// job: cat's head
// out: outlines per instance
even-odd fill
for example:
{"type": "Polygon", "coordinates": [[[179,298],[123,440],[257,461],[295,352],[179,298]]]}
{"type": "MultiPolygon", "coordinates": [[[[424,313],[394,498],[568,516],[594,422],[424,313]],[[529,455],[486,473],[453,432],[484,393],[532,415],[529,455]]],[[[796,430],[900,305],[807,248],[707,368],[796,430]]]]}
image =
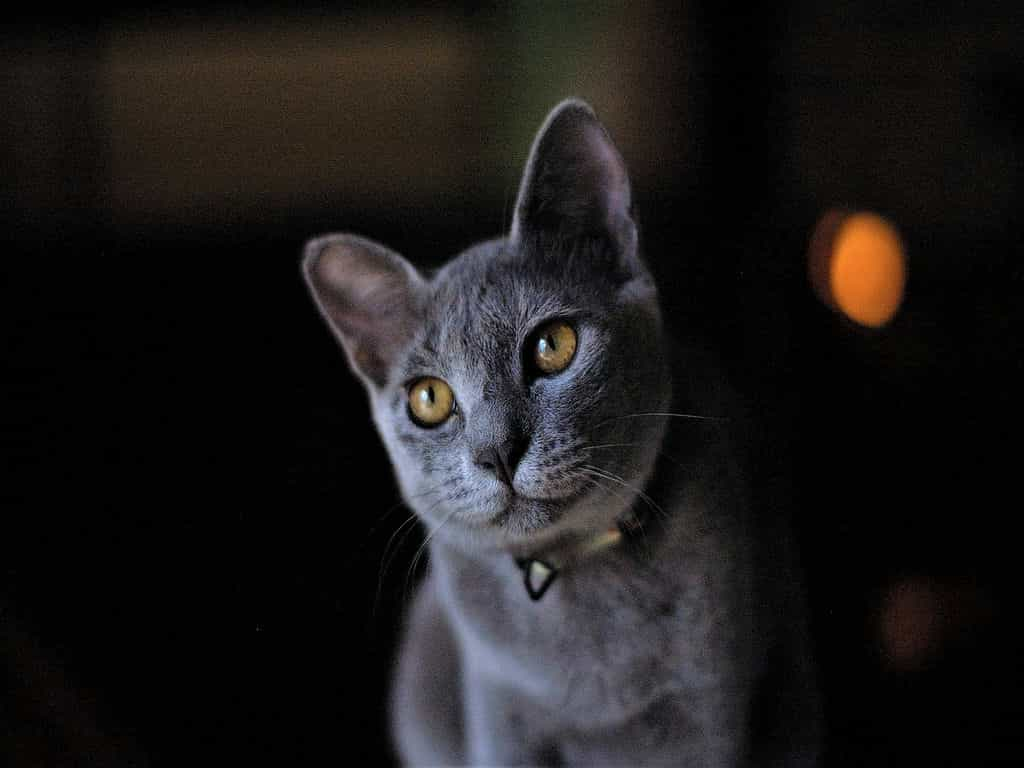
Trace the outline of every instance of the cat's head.
{"type": "Polygon", "coordinates": [[[670,386],[655,286],[640,256],[625,163],[589,107],[579,101],[566,101],[554,109],[537,135],[522,181],[509,235],[474,246],[428,278],[387,248],[352,235],[326,235],[307,244],[303,272],[318,306],[369,393],[374,419],[392,460],[405,500],[439,536],[475,547],[537,544],[566,530],[600,530],[628,511],[650,471],[662,437],[662,419],[632,418],[634,414],[665,410],[670,386]]]}

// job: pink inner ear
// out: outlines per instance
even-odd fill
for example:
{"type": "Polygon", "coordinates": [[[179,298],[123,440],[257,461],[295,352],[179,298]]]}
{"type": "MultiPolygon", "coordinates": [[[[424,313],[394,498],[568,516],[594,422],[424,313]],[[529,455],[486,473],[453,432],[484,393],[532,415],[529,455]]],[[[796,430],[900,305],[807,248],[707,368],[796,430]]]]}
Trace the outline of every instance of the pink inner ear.
{"type": "Polygon", "coordinates": [[[380,290],[381,283],[388,279],[389,274],[374,264],[368,264],[365,258],[349,249],[342,247],[332,247],[319,261],[317,265],[318,277],[340,295],[344,295],[346,304],[361,306],[371,301],[374,294],[380,290]]]}
{"type": "Polygon", "coordinates": [[[337,236],[311,258],[309,278],[311,287],[322,311],[348,353],[355,368],[379,385],[383,384],[394,355],[408,340],[416,311],[416,295],[419,279],[414,270],[400,257],[373,243],[350,236],[337,236]]]}
{"type": "Polygon", "coordinates": [[[375,344],[387,349],[395,344],[394,334],[407,331],[404,315],[410,298],[403,275],[392,270],[381,269],[379,264],[371,263],[344,249],[337,249],[327,258],[323,258],[318,266],[318,276],[332,289],[329,301],[334,321],[343,332],[357,342],[373,339],[375,344]]]}

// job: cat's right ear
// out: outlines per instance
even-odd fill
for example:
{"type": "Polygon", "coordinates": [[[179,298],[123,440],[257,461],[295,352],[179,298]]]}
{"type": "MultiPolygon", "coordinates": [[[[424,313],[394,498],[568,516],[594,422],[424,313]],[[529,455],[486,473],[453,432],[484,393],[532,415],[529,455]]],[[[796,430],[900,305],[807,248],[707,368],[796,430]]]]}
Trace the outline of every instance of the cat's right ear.
{"type": "Polygon", "coordinates": [[[344,348],[352,368],[368,385],[380,388],[386,384],[390,369],[397,355],[410,340],[421,311],[425,283],[413,267],[399,255],[380,245],[355,235],[326,235],[313,240],[305,246],[302,267],[303,276],[322,315],[344,348]]]}
{"type": "Polygon", "coordinates": [[[605,237],[616,246],[624,263],[632,263],[636,259],[637,233],[633,217],[629,178],[625,163],[606,130],[588,104],[570,98],[556,106],[545,120],[534,141],[519,190],[509,239],[516,242],[531,234],[548,233],[567,238],[590,236],[605,237]]]}

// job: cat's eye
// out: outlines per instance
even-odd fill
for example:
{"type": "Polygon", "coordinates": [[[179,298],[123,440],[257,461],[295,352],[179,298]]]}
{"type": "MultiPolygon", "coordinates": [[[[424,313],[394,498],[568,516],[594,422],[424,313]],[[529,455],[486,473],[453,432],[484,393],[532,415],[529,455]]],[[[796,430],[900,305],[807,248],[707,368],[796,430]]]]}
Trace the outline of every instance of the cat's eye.
{"type": "Polygon", "coordinates": [[[558,320],[548,323],[541,327],[534,337],[532,354],[534,363],[539,372],[546,375],[551,375],[565,370],[573,359],[577,346],[577,336],[575,331],[567,322],[558,320]]]}
{"type": "Polygon", "coordinates": [[[439,425],[449,418],[454,408],[454,393],[448,384],[443,380],[433,377],[424,377],[415,381],[409,389],[408,397],[410,414],[414,422],[423,427],[433,427],[439,425]]]}

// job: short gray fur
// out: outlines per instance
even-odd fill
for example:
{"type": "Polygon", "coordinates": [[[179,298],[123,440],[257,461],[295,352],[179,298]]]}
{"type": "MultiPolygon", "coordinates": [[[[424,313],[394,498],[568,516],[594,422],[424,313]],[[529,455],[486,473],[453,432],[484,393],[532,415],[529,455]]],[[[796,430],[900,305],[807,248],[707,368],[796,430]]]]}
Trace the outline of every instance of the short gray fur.
{"type": "Polygon", "coordinates": [[[303,272],[318,306],[368,391],[375,423],[390,456],[404,498],[427,529],[431,565],[408,616],[391,696],[391,723],[402,761],[414,765],[664,765],[668,766],[813,765],[818,752],[816,697],[808,654],[803,605],[786,526],[775,521],[776,504],[751,506],[725,421],[663,415],[684,410],[702,416],[730,416],[723,385],[695,351],[675,349],[664,333],[655,285],[640,253],[625,164],[590,107],[567,100],[550,113],[533,145],[508,236],[474,246],[428,277],[380,245],[349,235],[329,235],[308,243],[303,272]],[[515,558],[587,539],[641,506],[649,511],[641,534],[567,568],[537,603],[527,595],[515,558]],[[578,332],[577,354],[567,369],[551,377],[532,374],[526,345],[539,324],[555,318],[567,320],[578,332]],[[408,384],[427,374],[445,380],[455,393],[456,411],[443,425],[423,429],[408,417],[408,384]],[[515,457],[511,488],[479,456],[505,448],[515,457]]]}

